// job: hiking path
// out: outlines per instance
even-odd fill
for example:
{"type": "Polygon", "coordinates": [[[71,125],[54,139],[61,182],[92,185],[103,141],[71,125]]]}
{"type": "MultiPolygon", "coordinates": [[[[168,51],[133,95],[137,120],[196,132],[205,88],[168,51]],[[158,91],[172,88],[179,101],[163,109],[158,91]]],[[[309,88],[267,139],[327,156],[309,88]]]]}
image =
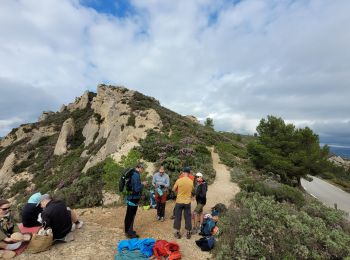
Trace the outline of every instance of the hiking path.
{"type": "MultiPolygon", "coordinates": [[[[24,252],[15,259],[34,259],[38,260],[57,259],[84,260],[107,259],[114,259],[117,245],[120,240],[126,239],[124,235],[123,229],[126,207],[122,206],[115,208],[103,208],[101,207],[76,210],[80,219],[85,222],[84,228],[74,231],[75,240],[69,243],[63,243],[52,246],[50,250],[35,255],[24,252]]],[[[177,242],[180,246],[181,255],[183,260],[204,259],[211,259],[211,254],[207,252],[202,252],[194,242],[201,237],[198,235],[194,235],[189,240],[185,238],[184,221],[182,219],[182,228],[181,232],[183,235],[182,239],[174,239],[173,220],[169,219],[172,213],[175,201],[168,201],[166,205],[165,222],[156,221],[156,210],[148,210],[138,209],[134,226],[141,238],[151,237],[155,239],[160,239],[177,242]]],[[[216,177],[213,184],[208,186],[207,203],[204,208],[204,213],[210,213],[211,207],[218,203],[223,203],[227,206],[230,204],[231,200],[239,191],[238,185],[230,181],[230,173],[226,166],[220,163],[219,157],[212,147],[210,149],[213,162],[213,167],[216,172],[216,177]]],[[[191,207],[192,211],[196,204],[193,200],[191,207]]]]}

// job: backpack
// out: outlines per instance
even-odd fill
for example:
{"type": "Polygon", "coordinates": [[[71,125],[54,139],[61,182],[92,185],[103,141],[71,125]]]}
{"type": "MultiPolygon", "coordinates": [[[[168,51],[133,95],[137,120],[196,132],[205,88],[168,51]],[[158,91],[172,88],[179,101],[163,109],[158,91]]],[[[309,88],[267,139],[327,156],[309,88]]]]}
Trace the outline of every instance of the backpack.
{"type": "Polygon", "coordinates": [[[203,237],[198,240],[195,241],[198,247],[200,247],[202,251],[209,251],[214,248],[215,241],[214,237],[210,236],[211,237],[203,237]]]}
{"type": "Polygon", "coordinates": [[[134,172],[134,169],[132,168],[128,168],[128,169],[124,171],[124,172],[121,176],[119,182],[119,192],[123,192],[124,191],[124,187],[126,187],[126,191],[132,191],[131,180],[131,178],[134,172]]]}
{"type": "Polygon", "coordinates": [[[154,245],[153,249],[153,253],[157,260],[163,259],[163,257],[167,257],[168,258],[166,259],[173,260],[181,259],[181,255],[179,246],[177,243],[173,242],[169,242],[165,240],[157,240],[154,245]]]}
{"type": "Polygon", "coordinates": [[[202,224],[201,229],[201,230],[199,234],[203,236],[211,236],[212,234],[213,229],[215,228],[216,224],[211,218],[207,218],[205,219],[204,220],[202,224]]]}

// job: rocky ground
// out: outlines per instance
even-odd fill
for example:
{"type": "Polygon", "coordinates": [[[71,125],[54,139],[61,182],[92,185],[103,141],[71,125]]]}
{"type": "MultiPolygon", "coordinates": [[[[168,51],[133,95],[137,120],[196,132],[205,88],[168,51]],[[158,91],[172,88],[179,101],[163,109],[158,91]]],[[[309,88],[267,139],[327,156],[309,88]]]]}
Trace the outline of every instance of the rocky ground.
{"type": "MultiPolygon", "coordinates": [[[[114,208],[97,208],[81,209],[77,210],[80,219],[85,222],[85,226],[81,229],[74,232],[75,240],[69,243],[63,243],[52,246],[50,250],[37,254],[23,253],[15,259],[36,259],[40,260],[55,259],[82,259],[86,260],[101,259],[114,259],[116,248],[119,241],[125,239],[123,228],[126,206],[114,208]]],[[[166,211],[166,220],[163,222],[156,221],[156,210],[144,210],[139,207],[136,218],[135,229],[142,238],[151,237],[157,239],[162,239],[179,243],[182,256],[184,260],[201,259],[211,259],[211,255],[207,252],[203,252],[196,246],[195,241],[201,237],[199,235],[195,235],[189,240],[184,237],[182,239],[176,240],[173,235],[173,221],[168,218],[171,214],[175,201],[167,202],[166,211]]],[[[230,181],[230,176],[229,172],[225,166],[219,163],[219,157],[212,149],[213,166],[217,174],[214,183],[208,187],[207,202],[204,211],[209,212],[211,207],[220,202],[228,205],[235,194],[239,192],[238,186],[230,181]]],[[[196,202],[192,202],[192,209],[196,202]]],[[[185,234],[184,229],[181,233],[185,234]]]]}

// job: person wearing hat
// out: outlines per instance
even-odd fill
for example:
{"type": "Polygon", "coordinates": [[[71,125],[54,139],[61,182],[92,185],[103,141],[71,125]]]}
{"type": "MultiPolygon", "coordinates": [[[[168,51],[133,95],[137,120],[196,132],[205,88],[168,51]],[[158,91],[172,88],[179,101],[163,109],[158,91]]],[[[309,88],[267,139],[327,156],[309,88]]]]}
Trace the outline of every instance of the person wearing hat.
{"type": "Polygon", "coordinates": [[[12,216],[11,211],[11,204],[8,200],[4,199],[0,199],[0,258],[12,258],[17,254],[13,250],[17,249],[21,246],[23,241],[30,241],[31,237],[31,233],[20,233],[20,231],[12,216]]]}
{"type": "Polygon", "coordinates": [[[66,206],[62,200],[55,200],[48,194],[41,195],[40,204],[43,209],[41,216],[43,221],[42,225],[46,228],[50,227],[52,230],[54,240],[61,240],[67,242],[74,240],[73,236],[70,232],[76,228],[82,228],[83,222],[78,219],[76,213],[66,206]]]}
{"type": "Polygon", "coordinates": [[[38,217],[40,213],[44,210],[40,207],[41,193],[37,192],[30,197],[27,203],[23,208],[21,214],[22,219],[22,223],[24,227],[30,227],[41,226],[41,222],[38,222],[38,217]]]}
{"type": "Polygon", "coordinates": [[[125,235],[129,238],[137,238],[139,237],[135,231],[134,232],[133,226],[136,214],[138,208],[138,204],[141,198],[143,188],[147,185],[147,182],[141,182],[141,173],[143,173],[145,168],[143,163],[139,163],[135,168],[133,171],[131,178],[131,192],[128,194],[127,199],[127,208],[125,217],[124,222],[124,227],[125,235]]]}
{"type": "Polygon", "coordinates": [[[176,181],[173,187],[173,191],[178,193],[177,194],[175,209],[175,217],[173,226],[175,230],[175,237],[179,239],[181,236],[180,232],[181,226],[182,212],[184,212],[185,224],[185,228],[187,231],[186,237],[189,239],[191,238],[191,231],[192,227],[191,216],[191,201],[193,186],[193,180],[189,178],[190,169],[184,169],[183,174],[184,176],[176,181]]]}
{"type": "Polygon", "coordinates": [[[206,195],[208,187],[206,182],[203,178],[203,174],[199,172],[197,173],[196,174],[196,179],[195,196],[197,204],[195,210],[194,208],[193,228],[194,232],[199,232],[202,224],[203,219],[202,218],[203,212],[203,208],[206,203],[206,195]]]}

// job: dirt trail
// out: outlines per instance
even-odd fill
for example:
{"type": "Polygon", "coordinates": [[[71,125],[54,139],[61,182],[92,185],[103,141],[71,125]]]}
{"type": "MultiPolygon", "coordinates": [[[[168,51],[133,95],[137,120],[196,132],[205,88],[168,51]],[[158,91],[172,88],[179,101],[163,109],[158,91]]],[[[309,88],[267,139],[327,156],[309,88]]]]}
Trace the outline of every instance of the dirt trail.
{"type": "MultiPolygon", "coordinates": [[[[79,209],[77,212],[81,219],[85,222],[85,226],[80,230],[75,230],[75,241],[65,244],[55,245],[48,251],[34,255],[26,253],[24,253],[15,259],[39,259],[37,260],[58,259],[77,260],[114,259],[115,249],[119,241],[125,239],[123,228],[126,206],[115,208],[103,208],[79,209]]],[[[156,221],[156,210],[143,210],[139,207],[136,217],[135,229],[141,238],[151,237],[157,239],[163,239],[179,243],[182,255],[184,260],[203,259],[211,259],[211,255],[207,252],[203,252],[196,246],[195,241],[201,237],[194,234],[190,240],[184,238],[176,240],[173,235],[173,221],[168,218],[172,213],[174,202],[167,202],[166,211],[166,220],[163,222],[156,221]]],[[[219,202],[228,205],[235,194],[239,192],[238,186],[230,181],[230,174],[225,165],[219,163],[219,156],[211,147],[211,151],[213,162],[213,167],[216,172],[216,177],[214,183],[208,187],[207,204],[204,209],[204,212],[210,212],[210,208],[219,202]]],[[[192,202],[192,210],[195,206],[195,202],[192,202]]],[[[185,234],[184,228],[181,233],[185,234]]],[[[185,225],[183,220],[182,226],[185,225]]]]}

